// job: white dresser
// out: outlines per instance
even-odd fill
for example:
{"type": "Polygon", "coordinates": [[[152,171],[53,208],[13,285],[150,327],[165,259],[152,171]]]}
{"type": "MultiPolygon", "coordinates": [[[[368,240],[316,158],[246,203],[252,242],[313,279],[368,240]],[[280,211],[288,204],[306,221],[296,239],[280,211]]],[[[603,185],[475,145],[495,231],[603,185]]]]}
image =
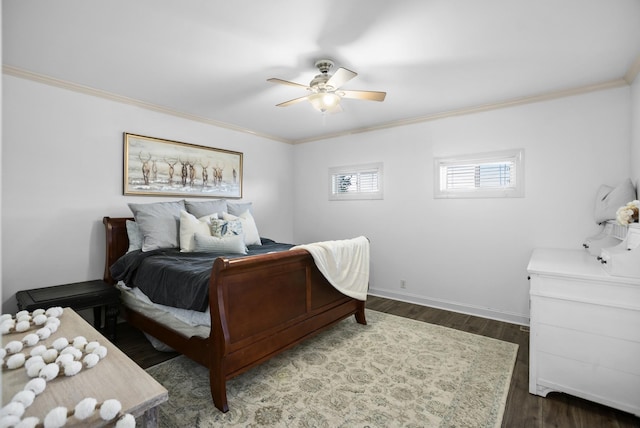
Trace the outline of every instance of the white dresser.
{"type": "Polygon", "coordinates": [[[563,392],[616,408],[640,416],[640,278],[613,276],[606,272],[599,261],[583,250],[535,249],[532,255],[527,269],[530,277],[530,352],[529,393],[545,396],[552,391],[563,392]]]}

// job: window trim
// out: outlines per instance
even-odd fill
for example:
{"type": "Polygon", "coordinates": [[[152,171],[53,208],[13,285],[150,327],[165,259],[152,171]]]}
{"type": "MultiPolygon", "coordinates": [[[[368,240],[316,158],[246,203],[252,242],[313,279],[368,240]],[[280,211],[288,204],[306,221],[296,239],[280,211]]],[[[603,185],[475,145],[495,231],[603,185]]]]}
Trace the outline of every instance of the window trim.
{"type": "Polygon", "coordinates": [[[381,162],[374,163],[336,167],[330,167],[328,173],[328,196],[329,200],[379,200],[383,199],[383,163],[381,162]],[[334,193],[333,189],[334,175],[356,174],[362,172],[370,172],[374,170],[377,174],[378,188],[378,192],[358,192],[334,193]]]}
{"type": "Polygon", "coordinates": [[[501,151],[455,156],[434,158],[434,198],[509,198],[524,197],[524,149],[514,149],[501,151]],[[466,165],[474,163],[486,164],[508,161],[514,162],[515,168],[515,187],[491,188],[459,189],[442,189],[441,180],[442,182],[443,172],[442,168],[449,166],[466,165]]]}

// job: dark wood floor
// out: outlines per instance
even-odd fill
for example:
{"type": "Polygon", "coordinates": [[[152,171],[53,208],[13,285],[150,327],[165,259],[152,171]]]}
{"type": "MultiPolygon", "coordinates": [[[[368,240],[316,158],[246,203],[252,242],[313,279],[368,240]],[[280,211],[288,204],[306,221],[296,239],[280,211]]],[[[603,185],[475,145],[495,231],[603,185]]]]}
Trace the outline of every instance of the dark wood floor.
{"type": "MultiPolygon", "coordinates": [[[[551,393],[545,399],[528,393],[528,371],[529,333],[517,325],[392,300],[371,296],[367,299],[367,308],[409,318],[515,343],[519,345],[518,353],[505,410],[502,428],[606,428],[640,428],[640,419],[630,414],[564,394],[551,393]]],[[[142,367],[146,368],[176,356],[178,354],[155,351],[140,332],[122,322],[118,327],[118,339],[116,343],[125,353],[142,367]]]]}

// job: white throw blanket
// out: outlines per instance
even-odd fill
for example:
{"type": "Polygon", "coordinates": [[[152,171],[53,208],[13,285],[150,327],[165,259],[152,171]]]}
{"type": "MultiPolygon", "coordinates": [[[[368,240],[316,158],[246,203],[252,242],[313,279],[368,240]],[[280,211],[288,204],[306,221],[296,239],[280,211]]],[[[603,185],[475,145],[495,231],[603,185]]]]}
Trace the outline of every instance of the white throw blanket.
{"type": "Polygon", "coordinates": [[[336,289],[347,296],[364,301],[366,300],[369,280],[369,242],[367,238],[361,236],[356,238],[343,240],[319,242],[296,246],[291,249],[304,249],[311,254],[319,270],[336,289]]]}

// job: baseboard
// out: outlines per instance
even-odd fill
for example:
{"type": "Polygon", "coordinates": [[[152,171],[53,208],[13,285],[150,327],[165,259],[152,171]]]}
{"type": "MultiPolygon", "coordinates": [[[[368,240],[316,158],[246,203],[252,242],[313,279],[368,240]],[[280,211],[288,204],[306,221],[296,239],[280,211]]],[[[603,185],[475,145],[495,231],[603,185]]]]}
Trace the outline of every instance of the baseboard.
{"type": "Polygon", "coordinates": [[[414,295],[391,292],[385,290],[369,289],[368,294],[374,296],[386,298],[414,304],[466,314],[505,322],[520,325],[529,326],[529,317],[522,314],[504,312],[491,309],[438,299],[432,299],[414,295]]]}

